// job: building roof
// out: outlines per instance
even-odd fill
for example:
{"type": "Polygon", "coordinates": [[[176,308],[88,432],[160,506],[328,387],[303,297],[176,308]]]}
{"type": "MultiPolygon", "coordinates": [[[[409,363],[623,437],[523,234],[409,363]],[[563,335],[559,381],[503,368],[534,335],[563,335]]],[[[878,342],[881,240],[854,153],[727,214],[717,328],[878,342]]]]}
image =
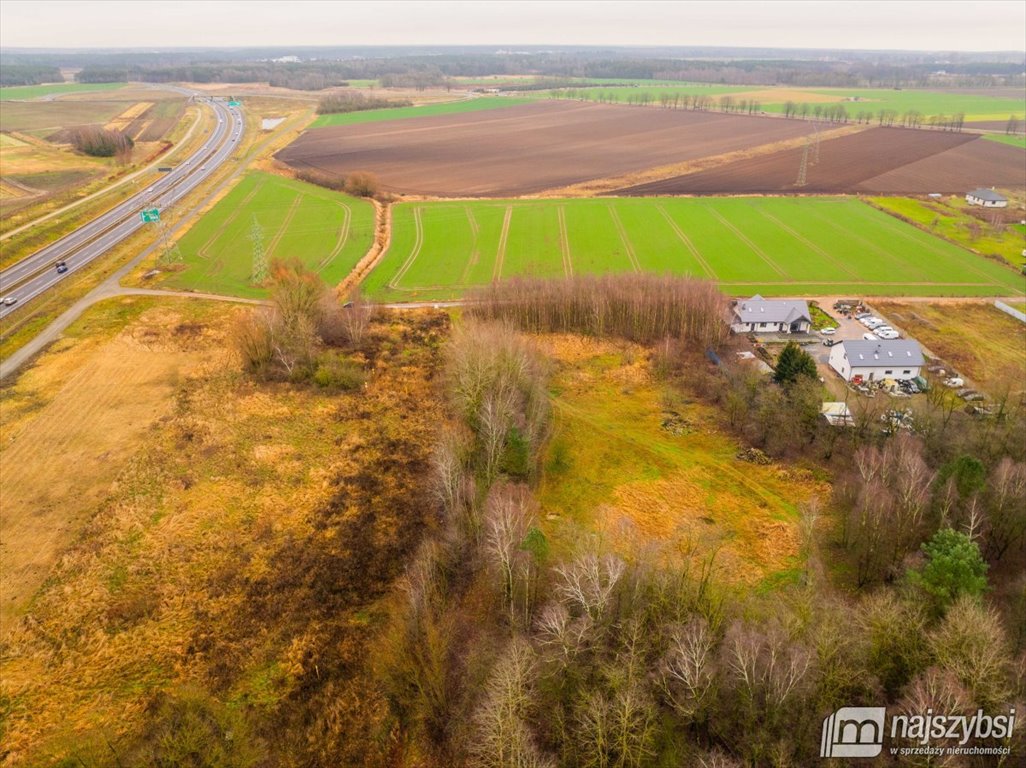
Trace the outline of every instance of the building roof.
{"type": "Polygon", "coordinates": [[[777,323],[783,322],[790,323],[800,319],[812,320],[806,301],[800,300],[767,300],[756,294],[751,299],[739,301],[733,310],[741,322],[746,323],[772,322],[777,323]]]}
{"type": "Polygon", "coordinates": [[[1002,201],[1007,202],[1007,198],[1003,195],[991,189],[985,188],[978,188],[968,193],[969,196],[979,199],[987,201],[1001,202],[1002,201]]]}
{"type": "Polygon", "coordinates": [[[903,339],[896,340],[848,340],[840,342],[845,354],[853,369],[860,367],[878,367],[882,365],[923,366],[925,362],[919,343],[913,340],[903,339]]]}

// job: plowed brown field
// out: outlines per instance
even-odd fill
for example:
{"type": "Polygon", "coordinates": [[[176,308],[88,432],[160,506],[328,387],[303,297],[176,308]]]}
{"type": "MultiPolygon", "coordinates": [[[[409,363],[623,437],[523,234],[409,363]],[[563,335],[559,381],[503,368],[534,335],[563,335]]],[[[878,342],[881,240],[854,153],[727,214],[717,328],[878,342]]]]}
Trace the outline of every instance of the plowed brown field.
{"type": "Polygon", "coordinates": [[[1026,153],[1016,147],[986,140],[979,139],[915,162],[911,162],[886,173],[868,179],[860,186],[860,190],[883,193],[937,192],[959,194],[976,187],[1009,187],[1021,189],[1026,186],[1026,153]]]}
{"type": "Polygon", "coordinates": [[[793,120],[558,101],[543,101],[480,112],[311,129],[276,156],[296,169],[311,168],[343,174],[357,170],[374,171],[387,191],[436,196],[504,196],[524,194],[750,148],[804,135],[812,130],[810,123],[793,120]]]}
{"type": "Polygon", "coordinates": [[[733,162],[692,174],[656,181],[619,190],[618,194],[635,195],[797,192],[815,193],[866,192],[891,192],[912,193],[945,192],[957,193],[979,185],[1021,186],[1026,175],[1026,155],[1016,148],[982,140],[967,134],[893,128],[874,128],[859,133],[821,142],[818,163],[810,153],[806,185],[800,188],[796,185],[803,149],[796,148],[733,162]]]}

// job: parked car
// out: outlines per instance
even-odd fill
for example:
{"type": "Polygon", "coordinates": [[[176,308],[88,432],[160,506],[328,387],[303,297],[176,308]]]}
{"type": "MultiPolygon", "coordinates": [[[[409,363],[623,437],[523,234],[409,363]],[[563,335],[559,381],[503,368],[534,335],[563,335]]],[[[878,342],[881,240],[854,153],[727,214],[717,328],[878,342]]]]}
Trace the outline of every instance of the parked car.
{"type": "Polygon", "coordinates": [[[890,328],[878,328],[873,331],[882,339],[891,340],[900,338],[900,334],[896,331],[890,328]]]}
{"type": "Polygon", "coordinates": [[[820,330],[821,335],[832,335],[836,333],[837,329],[836,327],[827,327],[820,330]]]}
{"type": "Polygon", "coordinates": [[[871,330],[873,330],[877,328],[885,325],[885,323],[882,319],[873,317],[875,318],[869,318],[863,321],[864,325],[871,330]]]}
{"type": "Polygon", "coordinates": [[[841,342],[841,340],[829,339],[824,339],[822,342],[823,345],[827,347],[831,347],[841,342]]]}
{"type": "Polygon", "coordinates": [[[873,333],[870,332],[863,334],[863,339],[871,341],[880,339],[873,333]]]}
{"type": "Polygon", "coordinates": [[[959,388],[964,386],[964,379],[960,377],[951,377],[943,381],[944,385],[950,388],[959,388]]]}
{"type": "Polygon", "coordinates": [[[865,318],[872,317],[871,313],[867,312],[862,312],[855,314],[855,318],[860,321],[865,318]]]}
{"type": "Polygon", "coordinates": [[[65,261],[59,261],[55,264],[57,273],[62,274],[68,271],[68,267],[65,261]]]}
{"type": "Polygon", "coordinates": [[[14,296],[8,296],[2,299],[2,304],[5,306],[11,306],[18,302],[18,298],[14,296]]]}

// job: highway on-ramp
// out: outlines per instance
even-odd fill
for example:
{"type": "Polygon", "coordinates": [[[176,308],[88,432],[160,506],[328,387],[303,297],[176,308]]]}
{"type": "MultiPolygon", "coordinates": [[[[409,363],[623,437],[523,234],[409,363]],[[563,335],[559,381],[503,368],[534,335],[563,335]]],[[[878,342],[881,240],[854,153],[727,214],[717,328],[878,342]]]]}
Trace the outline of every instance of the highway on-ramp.
{"type": "MultiPolygon", "coordinates": [[[[219,101],[209,100],[218,120],[209,137],[198,150],[141,192],[58,240],[0,272],[0,319],[35,298],[88,264],[143,227],[158,225],[143,222],[141,214],[144,209],[155,209],[164,212],[215,172],[235,151],[244,129],[244,121],[238,109],[219,101]],[[66,263],[67,271],[57,272],[57,264],[66,263]],[[13,297],[17,302],[7,303],[13,297]]],[[[187,95],[196,95],[190,90],[173,88],[187,95]]]]}

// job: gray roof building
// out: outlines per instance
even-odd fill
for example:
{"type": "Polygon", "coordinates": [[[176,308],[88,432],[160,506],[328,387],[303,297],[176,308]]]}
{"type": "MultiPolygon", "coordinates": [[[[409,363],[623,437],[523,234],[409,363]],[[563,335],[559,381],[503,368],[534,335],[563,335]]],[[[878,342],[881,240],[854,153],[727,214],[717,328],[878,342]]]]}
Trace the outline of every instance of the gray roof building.
{"type": "Polygon", "coordinates": [[[979,199],[984,201],[997,202],[1007,202],[1007,198],[1003,195],[989,188],[979,188],[967,193],[967,196],[979,199]]]}
{"type": "Polygon", "coordinates": [[[923,366],[925,362],[919,343],[913,340],[905,339],[896,340],[847,340],[842,342],[844,352],[852,368],[893,364],[899,364],[913,366],[923,366]]]}
{"type": "Polygon", "coordinates": [[[806,300],[767,300],[756,294],[750,299],[739,301],[733,310],[738,322],[744,323],[792,323],[803,318],[811,322],[811,317],[806,300]]]}

